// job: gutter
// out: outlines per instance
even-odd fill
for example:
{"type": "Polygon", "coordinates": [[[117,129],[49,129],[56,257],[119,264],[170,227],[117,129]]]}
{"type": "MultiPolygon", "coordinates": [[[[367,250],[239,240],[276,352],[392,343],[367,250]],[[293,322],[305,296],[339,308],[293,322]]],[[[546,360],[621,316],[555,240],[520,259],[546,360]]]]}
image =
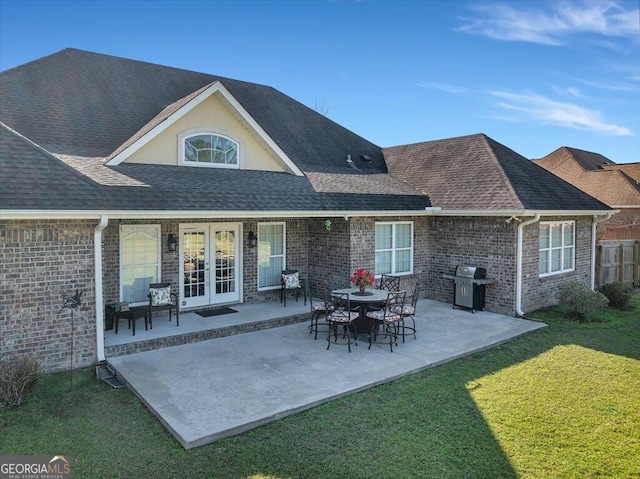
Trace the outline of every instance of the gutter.
{"type": "Polygon", "coordinates": [[[96,342],[98,362],[105,361],[104,344],[104,314],[102,268],[102,232],[107,227],[109,219],[107,215],[102,215],[99,222],[96,226],[94,232],[94,265],[95,298],[96,318],[96,342]]]}
{"type": "Polygon", "coordinates": [[[516,314],[524,318],[525,313],[522,310],[522,279],[523,269],[522,265],[523,243],[523,233],[524,227],[539,221],[540,217],[540,213],[536,213],[534,219],[519,223],[517,230],[517,247],[516,270],[517,268],[516,277],[516,314]]]}
{"type": "Polygon", "coordinates": [[[107,210],[95,211],[71,210],[67,211],[61,210],[0,210],[0,218],[4,220],[63,219],[94,219],[98,216],[106,215],[112,219],[171,219],[232,218],[236,219],[251,218],[320,218],[343,217],[375,217],[412,216],[431,216],[440,212],[440,207],[425,207],[424,209],[406,210],[288,210],[269,211],[245,210],[239,211],[227,210],[223,211],[215,210],[198,211],[178,210],[157,211],[141,210],[107,210]]]}
{"type": "Polygon", "coordinates": [[[469,216],[498,217],[525,216],[532,217],[536,215],[545,216],[585,216],[602,215],[610,212],[610,210],[516,210],[507,209],[503,210],[451,210],[438,207],[425,207],[424,209],[408,210],[279,210],[275,211],[237,210],[214,211],[210,210],[191,211],[183,210],[84,210],[28,210],[12,209],[0,210],[0,218],[4,220],[61,219],[94,219],[98,216],[108,215],[110,219],[164,219],[239,218],[294,218],[363,217],[422,216],[469,216]]]}
{"type": "Polygon", "coordinates": [[[599,219],[597,215],[593,215],[592,229],[591,233],[592,235],[591,254],[590,288],[595,291],[595,287],[596,251],[596,234],[597,224],[604,221],[610,219],[613,213],[609,211],[605,217],[600,218],[599,219]]]}

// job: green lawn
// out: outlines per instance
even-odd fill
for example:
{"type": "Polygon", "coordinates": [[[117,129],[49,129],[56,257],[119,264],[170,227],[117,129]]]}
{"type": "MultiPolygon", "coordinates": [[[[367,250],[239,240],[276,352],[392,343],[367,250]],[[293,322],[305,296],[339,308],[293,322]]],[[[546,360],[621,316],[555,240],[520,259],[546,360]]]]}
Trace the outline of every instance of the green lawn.
{"type": "Polygon", "coordinates": [[[622,312],[608,311],[603,323],[579,324],[563,321],[550,311],[532,315],[545,320],[550,326],[498,347],[321,406],[214,444],[185,451],[127,389],[115,390],[96,380],[93,368],[74,372],[71,390],[69,372],[45,376],[22,408],[15,410],[0,410],[0,454],[64,455],[71,459],[73,477],[172,478],[250,478],[255,479],[332,478],[640,478],[640,293],[633,298],[633,310],[622,312]]]}

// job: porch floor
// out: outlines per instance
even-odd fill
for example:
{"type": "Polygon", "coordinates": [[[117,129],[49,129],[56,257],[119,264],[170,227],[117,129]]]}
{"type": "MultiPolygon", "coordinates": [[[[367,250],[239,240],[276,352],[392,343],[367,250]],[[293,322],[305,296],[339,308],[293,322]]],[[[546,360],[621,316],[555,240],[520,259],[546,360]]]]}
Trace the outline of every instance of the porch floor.
{"type": "Polygon", "coordinates": [[[145,331],[143,319],[137,320],[135,337],[126,320],[121,320],[116,335],[115,328],[105,331],[105,354],[107,358],[119,355],[153,350],[164,347],[173,346],[249,332],[308,320],[310,313],[310,303],[305,304],[302,298],[297,302],[288,298],[286,308],[279,301],[244,304],[233,304],[227,306],[238,312],[208,317],[203,317],[192,311],[180,312],[180,325],[176,326],[175,310],[169,322],[168,312],[155,313],[153,317],[153,328],[145,331]]]}
{"type": "MultiPolygon", "coordinates": [[[[472,313],[465,310],[455,309],[449,304],[428,300],[420,300],[416,320],[418,326],[417,339],[407,338],[390,352],[388,342],[381,340],[369,350],[366,338],[362,337],[350,355],[344,345],[333,345],[327,350],[326,333],[318,335],[317,341],[309,333],[306,322],[297,323],[145,352],[107,357],[108,362],[118,375],[147,406],[185,449],[207,444],[313,407],[336,398],[378,385],[494,346],[545,326],[541,323],[487,312],[472,313]]],[[[288,302],[287,310],[279,303],[246,306],[249,323],[270,314],[304,312],[301,318],[308,318],[307,306],[288,302]]],[[[191,320],[210,325],[220,321],[240,321],[240,312],[206,319],[196,316],[191,320]]],[[[190,321],[185,313],[185,330],[190,321]]]]}

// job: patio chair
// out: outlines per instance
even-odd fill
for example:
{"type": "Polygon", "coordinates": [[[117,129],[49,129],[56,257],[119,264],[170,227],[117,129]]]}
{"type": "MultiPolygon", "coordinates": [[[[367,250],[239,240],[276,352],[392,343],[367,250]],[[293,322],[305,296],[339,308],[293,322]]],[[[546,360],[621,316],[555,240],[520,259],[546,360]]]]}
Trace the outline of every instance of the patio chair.
{"type": "Polygon", "coordinates": [[[397,344],[398,335],[403,322],[403,316],[397,312],[404,307],[406,295],[406,291],[388,292],[387,301],[382,309],[367,312],[366,316],[374,320],[369,336],[369,350],[373,341],[376,341],[380,327],[382,327],[382,332],[389,337],[389,343],[391,352],[393,352],[393,343],[397,344]]]}
{"type": "Polygon", "coordinates": [[[383,273],[378,281],[378,289],[387,291],[391,292],[400,291],[400,277],[384,274],[383,273]]]}
{"type": "Polygon", "coordinates": [[[291,292],[296,297],[296,303],[299,299],[301,292],[304,297],[304,303],[306,306],[307,296],[307,288],[306,290],[307,283],[306,278],[296,269],[287,269],[282,271],[281,282],[281,303],[284,303],[284,307],[286,307],[287,292],[291,292]]]}
{"type": "Polygon", "coordinates": [[[351,351],[351,337],[354,336],[354,343],[357,347],[357,336],[354,321],[359,317],[359,313],[351,310],[351,307],[348,293],[332,294],[331,310],[327,317],[327,321],[329,325],[329,329],[327,337],[327,349],[330,348],[332,336],[336,344],[338,340],[338,331],[342,326],[343,332],[342,338],[347,338],[347,343],[349,354],[351,351]]]}
{"type": "Polygon", "coordinates": [[[149,298],[148,313],[149,324],[152,330],[152,315],[154,311],[169,311],[169,322],[172,318],[172,311],[176,310],[176,326],[179,326],[179,312],[177,295],[171,292],[171,284],[167,282],[165,283],[153,283],[149,285],[149,289],[148,298],[149,298]]]}
{"type": "Polygon", "coordinates": [[[402,340],[404,343],[405,336],[405,332],[409,331],[416,340],[416,328],[415,317],[417,302],[419,298],[420,289],[420,285],[416,284],[411,298],[411,302],[403,305],[402,308],[394,305],[395,312],[399,313],[403,318],[403,320],[399,326],[402,330],[402,340]],[[407,325],[407,320],[411,319],[411,325],[407,325]]]}
{"type": "Polygon", "coordinates": [[[329,332],[329,324],[327,321],[327,317],[333,309],[330,293],[328,291],[322,299],[318,298],[310,298],[310,304],[311,312],[309,330],[310,334],[315,333],[314,339],[317,339],[317,335],[320,329],[326,327],[326,331],[329,332]]]}

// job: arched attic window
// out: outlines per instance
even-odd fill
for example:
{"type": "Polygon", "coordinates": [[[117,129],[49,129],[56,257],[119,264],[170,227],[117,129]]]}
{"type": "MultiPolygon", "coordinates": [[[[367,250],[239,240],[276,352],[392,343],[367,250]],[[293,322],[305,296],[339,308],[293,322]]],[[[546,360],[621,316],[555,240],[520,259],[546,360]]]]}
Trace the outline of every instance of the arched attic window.
{"type": "Polygon", "coordinates": [[[240,168],[240,162],[239,158],[240,154],[239,143],[227,136],[211,130],[199,129],[197,131],[191,130],[183,132],[179,135],[179,145],[180,163],[184,165],[193,166],[225,168],[240,168]]]}

